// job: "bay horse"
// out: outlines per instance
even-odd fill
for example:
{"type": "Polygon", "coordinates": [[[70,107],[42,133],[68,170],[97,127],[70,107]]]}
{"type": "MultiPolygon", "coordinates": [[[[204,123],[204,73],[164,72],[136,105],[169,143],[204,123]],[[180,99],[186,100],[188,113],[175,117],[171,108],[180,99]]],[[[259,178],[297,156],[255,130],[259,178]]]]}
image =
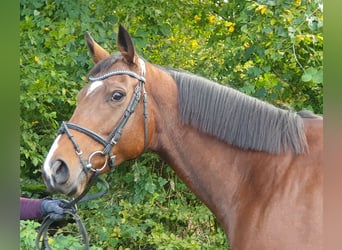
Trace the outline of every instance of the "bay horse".
{"type": "Polygon", "coordinates": [[[88,75],[89,83],[82,88],[78,95],[77,106],[69,122],[64,122],[45,160],[42,170],[43,178],[48,190],[74,196],[80,195],[91,177],[95,173],[103,174],[116,167],[126,160],[136,158],[146,150],[155,152],[170,165],[179,177],[191,190],[213,213],[223,227],[232,249],[322,249],[322,181],[323,118],[308,112],[296,112],[284,110],[228,87],[190,73],[154,65],[138,56],[128,31],[120,24],[117,41],[119,52],[111,55],[104,49],[87,33],[86,42],[95,65],[88,75]]]}

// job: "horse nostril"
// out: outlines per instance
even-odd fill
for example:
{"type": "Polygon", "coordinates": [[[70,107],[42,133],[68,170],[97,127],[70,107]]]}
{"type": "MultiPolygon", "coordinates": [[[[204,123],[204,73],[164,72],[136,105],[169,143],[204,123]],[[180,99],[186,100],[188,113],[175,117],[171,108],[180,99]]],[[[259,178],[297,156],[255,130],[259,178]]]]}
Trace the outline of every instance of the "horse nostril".
{"type": "Polygon", "coordinates": [[[56,160],[53,164],[52,166],[52,170],[54,173],[53,177],[56,183],[58,184],[62,184],[66,182],[69,178],[69,170],[67,164],[62,160],[56,160]]]}

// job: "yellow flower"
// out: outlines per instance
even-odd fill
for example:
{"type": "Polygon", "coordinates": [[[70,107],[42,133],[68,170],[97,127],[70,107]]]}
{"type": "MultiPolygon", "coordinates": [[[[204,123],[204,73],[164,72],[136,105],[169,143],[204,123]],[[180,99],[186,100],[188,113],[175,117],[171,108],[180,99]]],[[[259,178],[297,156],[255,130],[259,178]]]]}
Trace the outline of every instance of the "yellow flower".
{"type": "Polygon", "coordinates": [[[225,22],[224,25],[226,27],[228,27],[228,31],[229,33],[233,33],[234,32],[236,23],[230,22],[225,22]]]}
{"type": "Polygon", "coordinates": [[[233,25],[236,25],[232,22],[226,22],[225,21],[224,26],[229,27],[233,25]]]}
{"type": "Polygon", "coordinates": [[[210,15],[208,18],[209,24],[214,24],[215,22],[215,16],[214,15],[210,15]]]}
{"type": "Polygon", "coordinates": [[[323,41],[323,37],[321,35],[317,35],[317,37],[318,39],[323,41]]]}
{"type": "Polygon", "coordinates": [[[266,11],[267,7],[268,6],[263,6],[263,9],[262,7],[260,11],[262,15],[264,15],[266,11]]]}
{"type": "Polygon", "coordinates": [[[35,62],[39,62],[39,57],[38,56],[34,56],[34,60],[35,62]]]}
{"type": "Polygon", "coordinates": [[[195,15],[194,18],[195,21],[197,22],[201,21],[201,17],[200,17],[197,15],[195,15]]]}
{"type": "Polygon", "coordinates": [[[198,48],[199,46],[199,45],[197,41],[198,40],[191,40],[191,47],[194,48],[198,48]]]}
{"type": "Polygon", "coordinates": [[[260,11],[261,14],[264,15],[267,9],[267,6],[265,5],[258,5],[258,8],[257,6],[256,11],[260,11]]]}

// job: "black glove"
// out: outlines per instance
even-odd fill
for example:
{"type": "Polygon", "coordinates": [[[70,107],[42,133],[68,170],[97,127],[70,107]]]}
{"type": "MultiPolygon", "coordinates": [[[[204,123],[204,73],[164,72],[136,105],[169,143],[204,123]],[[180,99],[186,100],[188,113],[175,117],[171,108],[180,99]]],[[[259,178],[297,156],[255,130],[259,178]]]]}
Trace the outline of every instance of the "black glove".
{"type": "Polygon", "coordinates": [[[42,202],[41,205],[41,209],[42,213],[44,216],[48,214],[49,214],[51,219],[58,220],[62,220],[65,216],[63,215],[66,202],[62,200],[58,199],[45,198],[42,202]]]}

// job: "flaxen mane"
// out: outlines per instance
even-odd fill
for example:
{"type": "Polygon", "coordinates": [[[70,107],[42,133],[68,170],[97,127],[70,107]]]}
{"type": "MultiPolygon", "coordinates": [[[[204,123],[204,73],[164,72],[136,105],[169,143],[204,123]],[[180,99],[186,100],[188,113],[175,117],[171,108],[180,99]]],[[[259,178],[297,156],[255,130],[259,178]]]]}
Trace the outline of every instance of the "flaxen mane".
{"type": "Polygon", "coordinates": [[[202,132],[212,135],[230,144],[237,146],[241,148],[272,153],[279,153],[283,151],[290,150],[297,154],[305,153],[307,149],[307,145],[302,118],[297,114],[291,111],[283,110],[233,89],[191,74],[174,70],[167,70],[175,80],[178,87],[179,105],[182,121],[194,127],[202,132]]]}

